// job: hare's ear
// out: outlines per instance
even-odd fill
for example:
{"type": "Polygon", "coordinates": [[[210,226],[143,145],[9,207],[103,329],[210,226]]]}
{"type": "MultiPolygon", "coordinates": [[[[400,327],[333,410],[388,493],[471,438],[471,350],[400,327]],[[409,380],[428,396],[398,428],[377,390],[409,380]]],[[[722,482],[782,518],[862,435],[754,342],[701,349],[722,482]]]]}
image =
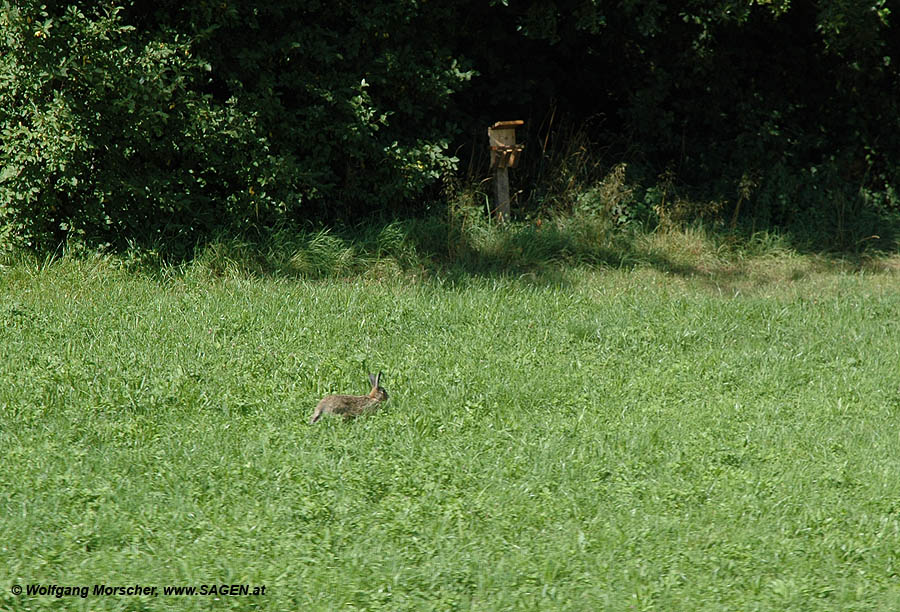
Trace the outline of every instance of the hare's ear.
{"type": "Polygon", "coordinates": [[[382,374],[381,370],[375,375],[374,379],[370,373],[370,381],[372,384],[373,388],[379,388],[380,382],[380,378],[382,374]]]}

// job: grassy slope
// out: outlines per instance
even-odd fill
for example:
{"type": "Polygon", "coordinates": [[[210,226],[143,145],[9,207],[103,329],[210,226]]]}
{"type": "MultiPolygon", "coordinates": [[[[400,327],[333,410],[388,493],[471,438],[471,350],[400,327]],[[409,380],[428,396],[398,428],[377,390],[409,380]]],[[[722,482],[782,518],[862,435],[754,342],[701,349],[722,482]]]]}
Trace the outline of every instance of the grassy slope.
{"type": "Polygon", "coordinates": [[[225,598],[218,607],[252,609],[888,610],[900,608],[900,442],[896,425],[900,402],[900,291],[892,269],[861,273],[792,254],[727,261],[690,253],[690,238],[658,249],[692,264],[599,271],[544,269],[540,274],[468,276],[454,283],[357,278],[311,281],[235,276],[216,279],[194,269],[165,280],[115,270],[103,261],[7,266],[0,283],[0,609],[207,609],[209,597],[28,598],[10,595],[11,584],[94,585],[242,583],[267,586],[266,596],[225,598]],[[314,402],[327,392],[364,392],[366,371],[383,370],[391,399],[382,413],[347,425],[333,418],[307,426],[314,402]]]}

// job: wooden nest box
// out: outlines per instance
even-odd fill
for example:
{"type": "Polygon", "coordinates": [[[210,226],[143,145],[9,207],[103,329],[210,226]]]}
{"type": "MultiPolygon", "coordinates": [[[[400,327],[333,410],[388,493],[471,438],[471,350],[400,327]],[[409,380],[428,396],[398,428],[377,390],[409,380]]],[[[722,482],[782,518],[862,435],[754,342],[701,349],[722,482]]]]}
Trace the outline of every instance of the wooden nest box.
{"type": "Polygon", "coordinates": [[[516,168],[524,150],[524,144],[516,144],[516,127],[524,125],[524,121],[519,120],[511,121],[498,121],[488,128],[491,156],[491,168],[516,168]]]}

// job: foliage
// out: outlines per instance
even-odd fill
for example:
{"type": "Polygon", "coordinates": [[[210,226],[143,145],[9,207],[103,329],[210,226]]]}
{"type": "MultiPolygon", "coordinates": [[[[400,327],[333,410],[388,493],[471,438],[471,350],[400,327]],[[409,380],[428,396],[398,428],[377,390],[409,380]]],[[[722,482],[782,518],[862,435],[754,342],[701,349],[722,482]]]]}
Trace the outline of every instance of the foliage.
{"type": "Polygon", "coordinates": [[[336,4],[318,6],[290,3],[230,6],[226,3],[82,3],[82,8],[28,1],[3,4],[0,19],[0,129],[4,135],[0,155],[0,229],[3,243],[46,248],[74,238],[95,241],[191,244],[214,230],[236,230],[315,215],[344,216],[411,199],[436,179],[454,169],[455,159],[446,152],[452,128],[434,117],[434,110],[470,75],[440,47],[415,48],[411,37],[438,26],[440,11],[420,17],[407,2],[385,2],[375,11],[336,4]]]}
{"type": "MultiPolygon", "coordinates": [[[[900,70],[900,33],[888,2],[881,0],[862,2],[827,1],[808,3],[708,0],[678,4],[650,0],[607,3],[558,0],[537,0],[525,3],[493,3],[515,24],[507,36],[525,36],[535,47],[519,59],[511,53],[508,60],[552,78],[544,84],[561,112],[576,117],[602,117],[588,126],[593,141],[604,141],[615,148],[609,168],[624,160],[647,175],[672,173],[694,198],[731,202],[722,214],[732,214],[740,206],[740,216],[761,224],[804,228],[810,215],[824,219],[817,227],[833,234],[844,201],[863,212],[877,199],[882,212],[900,213],[896,192],[900,179],[900,70]],[[752,176],[754,188],[747,194],[747,176],[752,176]]],[[[545,143],[549,135],[539,107],[516,89],[509,98],[528,101],[521,107],[544,132],[532,133],[530,142],[545,143]]]]}
{"type": "MultiPolygon", "coordinates": [[[[675,205],[673,184],[682,203],[707,202],[697,213],[756,226],[814,229],[830,244],[852,245],[870,235],[888,236],[885,225],[900,218],[900,32],[888,0],[796,2],[785,0],[695,0],[681,5],[654,0],[467,0],[456,3],[380,0],[375,3],[148,1],[63,3],[4,0],[0,20],[0,242],[51,250],[63,242],[160,245],[184,254],[211,235],[338,221],[354,224],[364,217],[418,214],[437,198],[439,184],[455,180],[460,150],[476,180],[484,176],[484,127],[497,119],[525,118],[526,161],[516,175],[517,209],[526,218],[580,205],[602,209],[599,187],[624,162],[637,181],[630,202],[612,212],[624,224],[661,222],[659,204],[675,205]]],[[[691,218],[689,205],[673,216],[691,218]]]]}
{"type": "Polygon", "coordinates": [[[86,13],[73,5],[55,12],[29,1],[3,7],[3,78],[0,93],[0,125],[3,131],[3,181],[0,185],[5,240],[40,247],[57,245],[63,239],[177,238],[180,234],[192,235],[221,223],[244,222],[274,202],[256,203],[250,195],[258,180],[251,169],[271,164],[263,142],[255,141],[254,118],[238,109],[233,101],[219,105],[196,87],[211,66],[193,53],[191,40],[174,34],[147,40],[123,20],[121,6],[86,13]]]}

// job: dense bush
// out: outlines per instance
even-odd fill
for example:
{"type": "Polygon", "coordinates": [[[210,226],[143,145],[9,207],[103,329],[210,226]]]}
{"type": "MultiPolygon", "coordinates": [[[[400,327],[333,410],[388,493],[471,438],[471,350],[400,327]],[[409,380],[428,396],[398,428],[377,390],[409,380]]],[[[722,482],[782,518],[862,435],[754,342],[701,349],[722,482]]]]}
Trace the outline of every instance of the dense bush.
{"type": "Polygon", "coordinates": [[[496,119],[526,118],[527,163],[516,175],[524,203],[588,205],[626,219],[651,219],[676,187],[681,197],[714,203],[722,220],[746,218],[759,225],[799,225],[827,233],[857,225],[857,233],[875,232],[884,218],[897,215],[900,150],[900,33],[887,1],[694,0],[676,4],[655,0],[466,0],[454,3],[382,0],[365,4],[316,2],[233,3],[226,0],[85,2],[72,6],[44,0],[3,1],[0,7],[0,232],[1,244],[51,248],[71,238],[102,244],[152,243],[185,249],[218,230],[235,233],[310,220],[354,220],[371,214],[416,212],[441,178],[456,172],[456,151],[464,152],[476,176],[484,171],[484,127],[496,119]],[[604,177],[622,161],[637,178],[633,203],[598,203],[604,177]],[[583,183],[573,182],[559,152],[597,159],[583,183]],[[556,184],[568,195],[553,196],[556,184]]]}
{"type": "MultiPolygon", "coordinates": [[[[611,149],[607,168],[623,160],[642,177],[670,176],[690,197],[728,201],[721,214],[728,220],[740,200],[739,216],[763,225],[816,227],[816,231],[828,231],[862,221],[861,233],[886,214],[896,216],[900,206],[896,192],[900,176],[900,30],[886,0],[851,1],[823,0],[816,2],[712,0],[672,3],[656,0],[621,1],[537,0],[528,3],[498,2],[508,17],[493,24],[512,23],[502,34],[512,40],[525,36],[530,46],[506,57],[510,74],[553,78],[538,84],[527,78],[512,79],[523,86],[503,102],[527,101],[519,113],[530,114],[532,128],[546,129],[548,114],[528,97],[542,88],[555,100],[558,115],[584,119],[592,117],[589,139],[611,149]]],[[[543,146],[548,133],[532,133],[532,141],[543,146]]],[[[497,43],[494,50],[513,47],[497,43]]]]}
{"type": "MultiPolygon", "coordinates": [[[[0,101],[3,171],[1,188],[4,240],[40,247],[51,246],[72,234],[93,240],[168,239],[197,232],[220,223],[247,219],[261,209],[249,190],[275,174],[273,161],[258,133],[254,117],[240,109],[233,99],[220,104],[199,88],[211,66],[192,51],[192,40],[173,32],[148,38],[123,21],[121,7],[88,12],[72,7],[54,9],[23,1],[14,7],[4,4],[0,101]]],[[[263,210],[274,204],[265,200],[263,210]]]]}
{"type": "Polygon", "coordinates": [[[27,1],[3,4],[0,13],[0,163],[0,237],[3,243],[46,248],[73,237],[122,244],[133,241],[186,246],[216,230],[240,231],[312,215],[346,216],[399,205],[419,194],[428,183],[454,168],[455,159],[446,153],[450,128],[439,110],[447,96],[469,76],[446,50],[434,45],[441,30],[440,13],[423,14],[410,2],[383,2],[373,9],[329,3],[254,3],[232,6],[225,2],[134,2],[120,6],[84,2],[80,8],[27,1]],[[428,46],[414,43],[428,36],[428,46]]]}

